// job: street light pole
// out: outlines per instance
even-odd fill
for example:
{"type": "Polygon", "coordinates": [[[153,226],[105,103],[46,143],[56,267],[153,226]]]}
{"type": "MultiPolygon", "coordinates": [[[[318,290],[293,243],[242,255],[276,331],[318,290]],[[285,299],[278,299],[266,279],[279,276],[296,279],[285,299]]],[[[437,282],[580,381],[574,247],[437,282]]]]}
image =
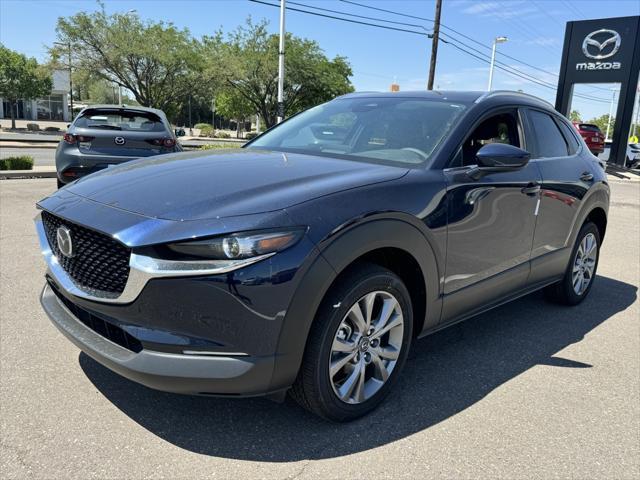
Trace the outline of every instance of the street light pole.
{"type": "Polygon", "coordinates": [[[278,86],[278,108],[277,123],[281,123],[284,118],[284,86],[285,64],[284,62],[285,58],[285,11],[286,9],[285,0],[281,0],[280,5],[280,19],[279,54],[279,63],[278,86]]]}
{"type": "Polygon", "coordinates": [[[610,104],[609,115],[608,113],[607,128],[605,137],[605,141],[608,141],[609,139],[610,128],[612,116],[613,108],[615,99],[616,91],[615,89],[612,89],[612,98],[610,104]]]}
{"type": "Polygon", "coordinates": [[[508,39],[504,36],[499,36],[494,39],[493,43],[491,61],[490,63],[489,78],[487,91],[491,91],[492,87],[493,75],[495,63],[495,59],[497,44],[506,42],[508,39]]]}
{"type": "Polygon", "coordinates": [[[71,41],[65,44],[60,42],[54,42],[55,45],[66,46],[68,50],[68,65],[69,77],[70,99],[70,108],[71,112],[70,113],[71,121],[73,121],[74,114],[73,109],[74,111],[73,100],[73,94],[72,71],[72,66],[71,45],[71,41]]]}

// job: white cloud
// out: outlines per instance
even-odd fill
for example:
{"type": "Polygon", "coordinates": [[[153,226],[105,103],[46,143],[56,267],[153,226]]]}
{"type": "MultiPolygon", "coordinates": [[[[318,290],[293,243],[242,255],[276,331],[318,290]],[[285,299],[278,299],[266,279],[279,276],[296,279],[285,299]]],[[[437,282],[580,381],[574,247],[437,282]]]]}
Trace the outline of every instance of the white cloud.
{"type": "Polygon", "coordinates": [[[526,15],[531,18],[539,15],[539,11],[534,7],[527,5],[525,1],[514,1],[504,4],[489,1],[491,2],[477,2],[461,10],[463,14],[474,15],[487,18],[504,19],[515,17],[520,17],[526,15]]]}

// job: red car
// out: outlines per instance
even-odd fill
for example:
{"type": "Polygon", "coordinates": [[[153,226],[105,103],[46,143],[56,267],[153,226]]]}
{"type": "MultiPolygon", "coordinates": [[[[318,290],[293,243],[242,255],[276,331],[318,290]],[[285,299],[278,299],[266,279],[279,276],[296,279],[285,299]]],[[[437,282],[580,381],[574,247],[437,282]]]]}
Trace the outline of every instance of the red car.
{"type": "Polygon", "coordinates": [[[604,145],[605,137],[597,125],[577,122],[573,122],[573,125],[583,138],[589,149],[594,155],[598,155],[604,151],[604,145]]]}

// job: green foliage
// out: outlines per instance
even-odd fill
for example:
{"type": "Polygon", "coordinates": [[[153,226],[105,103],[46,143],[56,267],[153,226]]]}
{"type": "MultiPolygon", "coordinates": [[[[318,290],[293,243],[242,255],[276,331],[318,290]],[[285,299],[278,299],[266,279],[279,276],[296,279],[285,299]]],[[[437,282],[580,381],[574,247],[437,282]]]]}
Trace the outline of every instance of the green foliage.
{"type": "Polygon", "coordinates": [[[254,105],[242,95],[238,89],[227,88],[220,93],[216,98],[216,109],[223,117],[241,120],[253,114],[257,111],[254,105]]]}
{"type": "Polygon", "coordinates": [[[570,113],[569,118],[572,122],[582,122],[580,112],[576,110],[572,110],[570,113]]]}
{"type": "Polygon", "coordinates": [[[10,114],[12,121],[12,128],[15,128],[15,109],[13,106],[19,99],[34,99],[38,97],[47,95],[51,92],[52,84],[50,72],[38,65],[37,61],[32,58],[28,58],[24,55],[11,50],[0,44],[0,97],[9,101],[12,106],[10,114]]]}
{"type": "MultiPolygon", "coordinates": [[[[74,67],[79,71],[93,72],[93,76],[121,86],[133,93],[135,100],[140,104],[170,111],[177,109],[176,100],[185,97],[193,87],[200,68],[200,57],[197,53],[196,44],[187,30],[179,30],[171,23],[143,21],[136,15],[115,13],[109,16],[101,4],[101,10],[94,12],[81,12],[70,17],[58,19],[57,30],[59,42],[72,44],[74,67]]],[[[53,49],[52,53],[62,56],[66,52],[53,49]]]]}
{"type": "MultiPolygon", "coordinates": [[[[608,113],[596,118],[593,118],[586,123],[597,125],[600,129],[602,133],[606,133],[607,129],[607,125],[609,122],[609,117],[608,113]]],[[[612,117],[610,126],[612,130],[615,123],[615,117],[612,117]]]]}
{"type": "Polygon", "coordinates": [[[201,129],[209,127],[211,127],[213,126],[207,123],[198,123],[193,127],[196,129],[201,129]]]}
{"type": "Polygon", "coordinates": [[[244,138],[247,140],[253,139],[259,135],[259,133],[255,132],[249,132],[245,134],[244,138]]]}
{"type": "Polygon", "coordinates": [[[13,156],[0,159],[0,170],[33,170],[34,158],[28,155],[24,155],[22,156],[13,156]]]}
{"type": "MultiPolygon", "coordinates": [[[[253,24],[249,18],[246,24],[231,34],[227,42],[221,41],[219,37],[205,40],[209,75],[225,79],[225,92],[236,92],[235,96],[227,97],[228,103],[234,105],[233,110],[251,111],[260,115],[268,128],[276,123],[277,113],[278,56],[279,40],[278,35],[267,33],[267,22],[253,24]]],[[[331,60],[327,58],[316,42],[287,34],[286,39],[284,102],[286,115],[290,115],[354,90],[349,78],[352,74],[351,67],[345,58],[338,56],[331,60]]]]}
{"type": "Polygon", "coordinates": [[[206,124],[197,124],[201,126],[199,127],[197,126],[195,127],[200,129],[200,136],[203,137],[213,137],[214,135],[214,129],[212,125],[206,124]]]}
{"type": "Polygon", "coordinates": [[[239,143],[226,142],[228,143],[220,144],[209,144],[203,145],[198,149],[201,150],[225,149],[236,149],[241,147],[242,143],[237,142],[239,143]]]}
{"type": "Polygon", "coordinates": [[[229,133],[220,131],[218,132],[216,132],[214,136],[217,138],[226,139],[231,138],[231,136],[229,133]]]}

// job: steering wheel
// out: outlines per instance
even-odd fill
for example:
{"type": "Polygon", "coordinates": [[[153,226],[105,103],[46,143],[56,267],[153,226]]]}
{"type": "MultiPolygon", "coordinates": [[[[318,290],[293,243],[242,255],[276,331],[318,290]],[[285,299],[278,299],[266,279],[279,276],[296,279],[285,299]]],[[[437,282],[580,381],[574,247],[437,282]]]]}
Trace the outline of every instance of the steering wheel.
{"type": "Polygon", "coordinates": [[[424,152],[416,148],[410,147],[406,147],[401,149],[402,150],[404,150],[412,152],[420,156],[423,160],[427,160],[428,159],[428,155],[424,152]]]}

